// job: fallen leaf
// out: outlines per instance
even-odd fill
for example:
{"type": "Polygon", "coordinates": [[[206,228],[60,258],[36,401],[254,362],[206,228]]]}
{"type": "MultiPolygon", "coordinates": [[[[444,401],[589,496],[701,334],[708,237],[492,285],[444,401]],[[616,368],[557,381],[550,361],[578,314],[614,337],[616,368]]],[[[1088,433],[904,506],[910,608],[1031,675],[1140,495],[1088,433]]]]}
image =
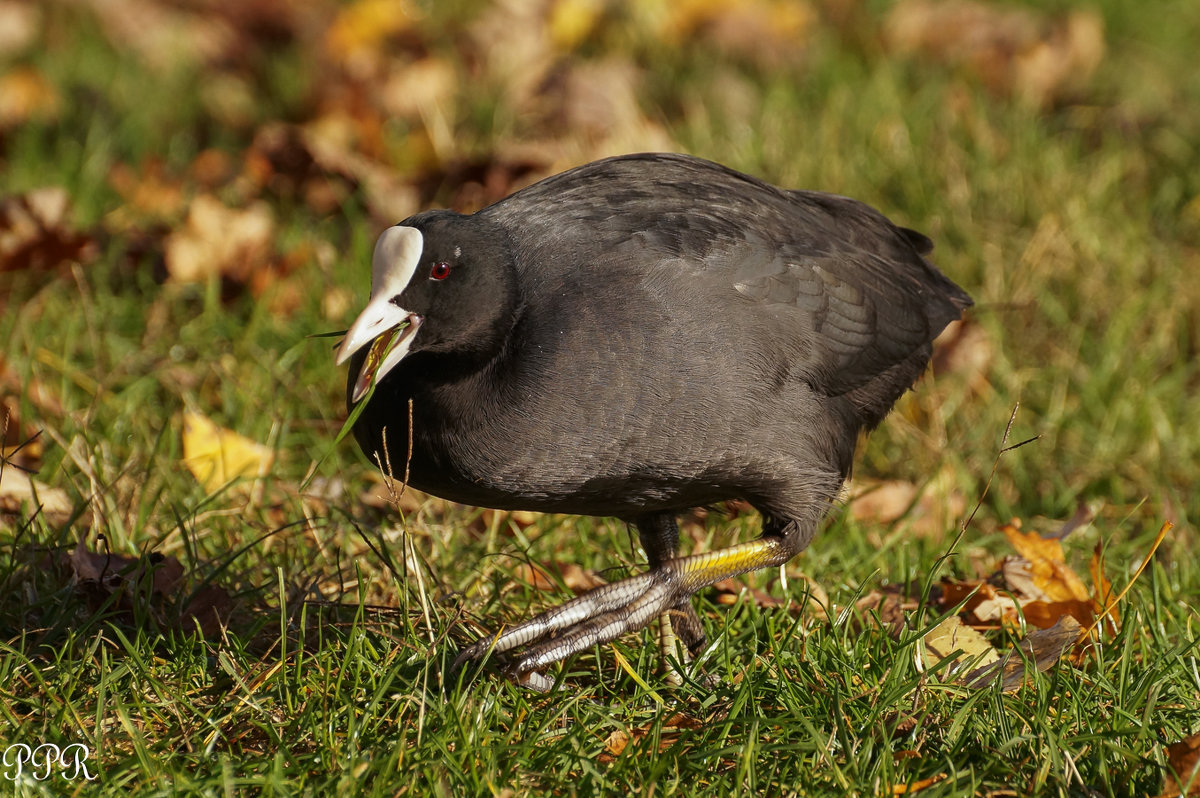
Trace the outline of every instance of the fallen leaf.
{"type": "Polygon", "coordinates": [[[1060,541],[1054,538],[1043,538],[1036,531],[1024,532],[1013,525],[1007,524],[1000,528],[1019,555],[1030,563],[1032,583],[1044,598],[1053,601],[1090,601],[1091,597],[1084,583],[1066,563],[1060,541]]]}
{"type": "Polygon", "coordinates": [[[993,585],[981,580],[966,581],[946,579],[941,582],[942,594],[940,605],[946,608],[954,607],[964,602],[961,613],[971,625],[997,627],[1007,618],[1015,616],[1020,605],[1013,595],[1003,592],[993,585]]]}
{"type": "Polygon", "coordinates": [[[69,197],[65,189],[58,187],[42,187],[19,196],[11,196],[0,199],[0,271],[14,271],[30,269],[51,270],[70,263],[86,263],[96,256],[97,248],[92,236],[74,231],[69,223],[69,197]]]}
{"type": "Polygon", "coordinates": [[[385,57],[384,46],[388,40],[410,29],[416,20],[416,10],[412,3],[401,0],[355,0],[341,6],[336,17],[328,28],[325,38],[325,48],[332,58],[353,74],[365,77],[371,74],[385,57]]]}
{"type": "Polygon", "coordinates": [[[905,784],[894,784],[891,791],[893,795],[909,795],[914,794],[938,783],[948,778],[948,774],[943,772],[930,777],[905,784]]]}
{"type": "Polygon", "coordinates": [[[183,444],[184,464],[202,486],[210,493],[215,493],[233,480],[244,477],[261,477],[269,471],[274,461],[274,454],[271,449],[232,431],[220,427],[199,413],[188,411],[183,414],[183,444]]]}
{"type": "Polygon", "coordinates": [[[676,0],[662,5],[660,12],[649,20],[652,32],[666,44],[677,46],[703,39],[706,47],[727,56],[752,63],[764,69],[776,69],[803,57],[818,20],[816,9],[809,3],[792,0],[743,0],[734,4],[721,0],[676,0]]]}
{"type": "Polygon", "coordinates": [[[985,667],[999,661],[1000,656],[987,638],[974,629],[964,624],[958,615],[952,615],[945,618],[924,636],[922,648],[916,649],[916,666],[921,673],[954,654],[947,673],[953,673],[968,664],[973,668],[985,667]]]}
{"type": "Polygon", "coordinates": [[[960,683],[973,688],[983,688],[998,681],[1002,682],[1002,692],[1012,692],[1025,683],[1028,675],[1026,663],[1031,661],[1036,671],[1045,672],[1079,641],[1083,626],[1071,616],[1065,614],[1052,628],[1033,631],[1017,645],[1019,650],[1007,653],[998,661],[975,669],[959,678],[960,683]]]}
{"type": "Polygon", "coordinates": [[[1086,85],[1102,60],[1105,49],[1103,19],[1093,10],[1074,10],[1064,17],[1051,17],[1034,9],[970,0],[907,0],[893,5],[885,24],[885,41],[892,50],[901,54],[918,53],[924,57],[969,71],[995,93],[1015,96],[1035,107],[1047,107],[1069,93],[1086,85]]]}
{"type": "MultiPolygon", "coordinates": [[[[655,728],[655,722],[648,722],[642,726],[632,729],[616,729],[606,738],[603,749],[598,758],[602,763],[611,763],[632,745],[636,750],[655,728]]],[[[667,750],[681,738],[684,732],[702,728],[704,724],[703,720],[681,713],[676,713],[663,722],[660,728],[656,753],[667,750]]]]}
{"type": "Polygon", "coordinates": [[[141,586],[147,573],[151,575],[150,592],[166,595],[176,587],[183,575],[183,568],[175,558],[167,558],[153,552],[141,558],[115,554],[94,552],[87,548],[85,541],[82,537],[76,547],[69,556],[68,561],[77,582],[97,583],[110,592],[120,589],[124,585],[135,587],[141,586]]]}
{"type": "Polygon", "coordinates": [[[86,598],[93,612],[105,607],[116,610],[127,618],[136,616],[135,610],[153,615],[161,622],[187,632],[198,628],[205,637],[214,637],[231,615],[232,601],[225,589],[207,583],[187,596],[184,568],[177,559],[152,552],[136,557],[118,554],[94,552],[82,538],[75,548],[64,558],[77,590],[86,598]],[[188,601],[176,617],[169,609],[184,598],[188,601]]]}
{"type": "Polygon", "coordinates": [[[44,514],[53,523],[60,523],[70,517],[74,509],[68,494],[60,488],[52,487],[33,479],[30,475],[13,466],[0,467],[0,513],[14,514],[38,511],[44,514]]]}
{"type": "Polygon", "coordinates": [[[30,121],[53,122],[59,115],[62,103],[58,90],[34,67],[17,67],[0,76],[0,129],[13,128],[30,121]]]}
{"type": "MultiPolygon", "coordinates": [[[[168,176],[161,160],[151,159],[138,170],[124,163],[117,163],[110,168],[108,178],[109,185],[120,195],[125,204],[122,215],[142,219],[174,221],[184,212],[185,206],[182,180],[168,176]]],[[[120,218],[119,223],[128,221],[120,218]]]]}
{"type": "Polygon", "coordinates": [[[1167,763],[1171,770],[1165,781],[1162,798],[1169,796],[1200,795],[1200,734],[1194,734],[1181,741],[1167,746],[1167,763]]]}
{"type": "Polygon", "coordinates": [[[244,209],[230,208],[211,195],[203,194],[192,200],[184,227],[170,234],[165,241],[165,261],[168,273],[174,281],[184,283],[204,282],[212,277],[224,277],[245,284],[253,273],[269,263],[275,231],[272,212],[266,202],[257,202],[244,209]]]}
{"type": "Polygon", "coordinates": [[[222,588],[211,584],[203,586],[192,594],[187,604],[182,611],[180,621],[185,631],[194,625],[207,638],[215,637],[229,618],[232,607],[232,600],[227,592],[222,588]]]}
{"type": "MultiPolygon", "coordinates": [[[[555,569],[562,584],[575,593],[582,593],[608,583],[593,571],[583,569],[579,566],[572,563],[567,563],[555,569]]],[[[522,563],[515,571],[515,578],[526,583],[536,591],[551,591],[557,589],[559,583],[545,570],[528,563],[522,563]]]]}
{"type": "Polygon", "coordinates": [[[276,123],[262,126],[245,155],[245,179],[258,190],[268,189],[278,195],[303,201],[318,213],[331,213],[356,189],[361,188],[373,215],[389,224],[417,212],[419,201],[418,193],[401,173],[358,152],[356,134],[345,129],[359,124],[356,120],[342,116],[320,117],[304,127],[276,123]]]}
{"type": "Polygon", "coordinates": [[[712,589],[718,592],[715,598],[716,603],[724,605],[732,605],[738,603],[745,596],[749,596],[755,606],[762,608],[777,609],[788,605],[786,601],[775,596],[764,590],[751,588],[736,577],[730,577],[712,585],[712,589]]]}
{"type": "Polygon", "coordinates": [[[874,480],[859,478],[850,482],[847,509],[851,517],[862,522],[881,525],[896,523],[918,535],[940,536],[953,528],[966,510],[966,498],[949,472],[942,472],[921,486],[902,480],[874,480]]]}
{"type": "Polygon", "coordinates": [[[906,612],[918,609],[917,602],[905,599],[902,595],[903,585],[888,585],[881,591],[875,589],[857,601],[855,606],[860,617],[871,619],[871,610],[878,616],[879,622],[892,638],[898,639],[907,626],[906,612]]]}
{"type": "MultiPolygon", "coordinates": [[[[0,401],[0,458],[2,462],[1,468],[9,468],[30,473],[36,472],[41,464],[43,449],[40,431],[26,428],[20,415],[20,401],[14,396],[4,396],[0,401]]],[[[6,367],[0,357],[0,374],[6,367]]]]}

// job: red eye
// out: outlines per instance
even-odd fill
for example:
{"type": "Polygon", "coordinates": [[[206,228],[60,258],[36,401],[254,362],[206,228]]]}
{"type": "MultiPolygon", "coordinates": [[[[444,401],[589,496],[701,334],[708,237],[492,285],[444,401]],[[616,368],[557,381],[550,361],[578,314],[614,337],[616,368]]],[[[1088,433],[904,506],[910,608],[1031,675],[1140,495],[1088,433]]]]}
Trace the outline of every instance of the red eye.
{"type": "Polygon", "coordinates": [[[451,269],[450,263],[444,262],[437,262],[432,265],[430,275],[430,279],[437,280],[444,280],[449,276],[451,269]]]}

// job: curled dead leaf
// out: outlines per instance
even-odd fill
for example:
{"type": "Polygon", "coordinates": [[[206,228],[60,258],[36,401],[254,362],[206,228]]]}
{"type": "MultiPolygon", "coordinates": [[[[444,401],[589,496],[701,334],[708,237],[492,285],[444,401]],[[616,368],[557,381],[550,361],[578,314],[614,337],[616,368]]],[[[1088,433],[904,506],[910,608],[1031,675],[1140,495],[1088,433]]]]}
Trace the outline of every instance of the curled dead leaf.
{"type": "Polygon", "coordinates": [[[1029,675],[1026,663],[1031,663],[1036,671],[1043,672],[1051,667],[1079,641],[1083,628],[1076,619],[1064,614],[1053,627],[1032,632],[1018,644],[1018,650],[1010,651],[997,661],[975,669],[961,677],[959,681],[969,687],[980,689],[999,681],[1003,692],[1012,692],[1025,683],[1029,675]]]}

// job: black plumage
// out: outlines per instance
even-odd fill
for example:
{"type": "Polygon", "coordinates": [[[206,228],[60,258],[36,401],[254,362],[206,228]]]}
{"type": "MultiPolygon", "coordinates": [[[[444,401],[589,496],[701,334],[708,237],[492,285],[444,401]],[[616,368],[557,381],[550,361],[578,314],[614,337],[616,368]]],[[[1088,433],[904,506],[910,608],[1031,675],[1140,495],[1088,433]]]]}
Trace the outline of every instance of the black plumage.
{"type": "Polygon", "coordinates": [[[735,573],[784,562],[807,545],[847,475],[859,432],[876,426],[927,366],[933,338],[972,303],[969,296],[925,259],[933,243],[858,201],[824,193],[784,190],[710,162],[682,155],[644,154],[605,159],[548,178],[472,215],[429,210],[385,232],[376,250],[371,302],[346,336],[338,362],[351,358],[349,390],[352,405],[375,377],[376,389],[355,426],[355,437],[373,461],[386,445],[392,468],[421,490],[458,502],[489,507],[619,517],[636,525],[652,567],[647,573],[594,591],[469,649],[466,656],[525,648],[505,658],[513,673],[525,674],[589,645],[615,637],[674,607],[680,637],[694,650],[703,644],[703,632],[687,598],[696,590],[735,573]],[[764,515],[764,537],[719,552],[677,558],[676,512],[730,498],[746,499],[764,515]]]}

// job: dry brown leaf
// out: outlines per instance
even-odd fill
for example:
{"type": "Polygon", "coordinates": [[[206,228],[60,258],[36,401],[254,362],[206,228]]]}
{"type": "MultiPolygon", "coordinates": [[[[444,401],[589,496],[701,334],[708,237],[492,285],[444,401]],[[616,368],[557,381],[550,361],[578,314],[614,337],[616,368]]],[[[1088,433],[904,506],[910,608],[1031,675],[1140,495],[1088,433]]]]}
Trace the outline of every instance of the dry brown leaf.
{"type": "Polygon", "coordinates": [[[265,202],[257,202],[245,209],[230,208],[211,195],[203,194],[194,199],[190,205],[185,226],[169,235],[165,243],[165,260],[168,273],[173,280],[183,283],[204,282],[213,277],[224,277],[244,284],[254,272],[269,263],[275,231],[273,214],[265,202]]]}
{"type": "Polygon", "coordinates": [[[390,117],[417,122],[436,116],[446,119],[450,118],[450,105],[459,92],[458,75],[454,65],[446,58],[428,56],[417,61],[398,66],[389,73],[379,90],[379,98],[382,110],[390,117]]]}
{"type": "Polygon", "coordinates": [[[29,269],[51,270],[70,263],[88,262],[96,256],[97,248],[92,236],[72,230],[69,221],[69,197],[65,189],[58,187],[43,187],[19,196],[11,196],[0,199],[0,271],[13,271],[29,269]]]}
{"type": "Polygon", "coordinates": [[[162,618],[161,599],[170,602],[187,597],[187,602],[178,617],[180,629],[188,631],[198,628],[205,637],[215,636],[229,617],[233,603],[225,589],[206,583],[189,596],[183,595],[185,571],[176,558],[153,553],[137,557],[91,551],[82,538],[75,548],[65,559],[76,586],[88,599],[93,611],[107,605],[127,615],[134,609],[135,603],[144,604],[143,609],[162,618]]]}
{"type": "Polygon", "coordinates": [[[1200,734],[1194,734],[1181,741],[1166,747],[1167,762],[1172,772],[1166,778],[1161,798],[1200,795],[1200,734]]]}
{"type": "Polygon", "coordinates": [[[541,0],[504,0],[490,4],[469,24],[470,52],[482,60],[479,71],[502,92],[510,106],[516,109],[524,109],[559,59],[547,32],[546,3],[541,0]]]}
{"type": "Polygon", "coordinates": [[[243,477],[261,477],[269,471],[274,461],[274,453],[270,448],[221,427],[199,413],[188,411],[183,414],[183,446],[184,464],[202,486],[210,493],[215,493],[231,481],[243,477]]]}
{"type": "Polygon", "coordinates": [[[869,618],[872,610],[878,615],[880,623],[888,632],[891,637],[898,639],[907,625],[906,611],[917,610],[918,604],[913,601],[906,601],[902,594],[903,587],[899,585],[889,585],[883,590],[873,590],[855,603],[860,617],[869,618]]]}
{"type": "Polygon", "coordinates": [[[58,90],[34,67],[17,67],[0,76],[0,129],[12,128],[30,121],[53,122],[59,115],[62,103],[58,90]]]}
{"type": "Polygon", "coordinates": [[[885,40],[892,49],[901,53],[919,53],[931,59],[970,71],[992,90],[1000,94],[1016,96],[1036,107],[1045,107],[1085,85],[1102,60],[1105,48],[1102,18],[1093,10],[1075,10],[1065,17],[1052,18],[1034,9],[972,0],[906,0],[893,6],[885,25],[885,40]]]}
{"type": "MultiPolygon", "coordinates": [[[[0,389],[22,395],[42,417],[57,418],[63,417],[66,411],[59,396],[49,388],[45,382],[36,379],[24,384],[21,378],[8,364],[4,357],[0,354],[0,389]]],[[[6,399],[5,407],[15,418],[16,412],[15,407],[9,406],[6,399]]]]}
{"type": "Polygon", "coordinates": [[[444,514],[444,501],[430,496],[410,487],[403,486],[399,480],[392,480],[391,484],[377,471],[370,472],[372,485],[359,494],[359,501],[366,506],[379,510],[398,512],[406,516],[422,511],[436,515],[444,514]]]}
{"type": "Polygon", "coordinates": [[[613,57],[600,61],[589,61],[567,64],[539,86],[539,91],[526,107],[531,127],[541,135],[556,135],[562,141],[565,152],[574,154],[579,162],[619,153],[646,151],[670,151],[676,148],[670,136],[662,126],[648,117],[641,108],[640,87],[644,77],[643,71],[626,59],[613,57]]]}
{"type": "Polygon", "coordinates": [[[333,212],[355,188],[361,187],[373,215],[389,224],[417,212],[419,201],[417,191],[400,173],[359,153],[364,133],[362,118],[330,113],[303,127],[270,123],[259,130],[245,156],[245,181],[260,190],[267,188],[281,196],[303,200],[317,213],[333,212]]]}
{"type": "Polygon", "coordinates": [[[1019,650],[1007,653],[997,662],[977,668],[962,676],[959,681],[969,687],[982,688],[998,681],[1002,682],[1002,692],[1012,692],[1026,682],[1028,675],[1025,662],[1032,661],[1036,671],[1046,671],[1065,654],[1071,650],[1079,640],[1083,627],[1071,615],[1063,615],[1053,627],[1032,632],[1017,645],[1019,650]]]}
{"type": "Polygon", "coordinates": [[[179,584],[184,572],[176,558],[167,558],[152,553],[144,557],[131,557],[123,555],[93,552],[87,548],[82,538],[69,556],[69,564],[76,579],[80,582],[96,583],[111,591],[118,589],[124,584],[135,586],[141,585],[147,572],[151,574],[150,592],[167,595],[179,584]]]}
{"type": "MultiPolygon", "coordinates": [[[[561,583],[576,593],[582,593],[608,583],[594,571],[586,570],[573,563],[566,563],[556,568],[561,583]]],[[[515,569],[514,577],[538,591],[552,591],[557,589],[559,583],[546,570],[528,563],[523,563],[515,569]]]]}
{"type": "MultiPolygon", "coordinates": [[[[786,606],[788,602],[777,597],[763,590],[750,588],[738,578],[732,577],[720,581],[712,585],[712,589],[718,592],[714,598],[717,604],[732,605],[738,603],[743,596],[749,596],[756,606],[762,608],[776,609],[786,606]]],[[[796,604],[794,609],[799,609],[800,604],[796,604]]]]}
{"type": "Polygon", "coordinates": [[[200,630],[202,635],[207,638],[214,638],[229,618],[232,607],[232,600],[227,592],[222,588],[209,584],[202,587],[192,594],[181,614],[181,623],[185,631],[194,626],[200,630]]]}
{"type": "Polygon", "coordinates": [[[526,584],[535,590],[543,592],[555,590],[557,586],[552,577],[543,569],[528,563],[522,563],[514,570],[514,578],[526,584]]]}
{"type": "Polygon", "coordinates": [[[15,514],[32,512],[38,508],[53,522],[60,522],[69,518],[73,511],[73,505],[68,495],[63,489],[47,485],[34,479],[28,474],[13,466],[7,466],[0,469],[0,513],[15,514]]]}
{"type": "Polygon", "coordinates": [[[942,593],[941,606],[948,608],[956,606],[966,600],[960,612],[970,625],[986,627],[998,627],[1006,618],[1015,617],[1019,604],[1012,595],[1002,592],[989,583],[977,580],[969,581],[946,579],[941,582],[942,593]]]}
{"type": "Polygon", "coordinates": [[[900,523],[902,527],[919,535],[940,536],[953,529],[966,508],[966,497],[957,487],[949,472],[943,472],[922,486],[900,480],[887,480],[855,479],[849,486],[850,497],[846,505],[851,517],[864,523],[881,524],[900,523]]]}

